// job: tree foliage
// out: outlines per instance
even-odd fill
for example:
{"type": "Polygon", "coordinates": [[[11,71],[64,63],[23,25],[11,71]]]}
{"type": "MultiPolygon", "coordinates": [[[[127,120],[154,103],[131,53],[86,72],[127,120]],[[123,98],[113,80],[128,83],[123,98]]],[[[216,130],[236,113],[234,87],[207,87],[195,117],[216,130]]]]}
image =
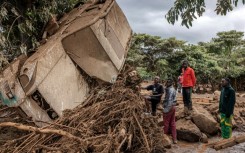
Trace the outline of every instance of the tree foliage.
{"type": "Polygon", "coordinates": [[[17,56],[22,53],[28,54],[27,53],[34,50],[39,44],[38,42],[41,38],[44,31],[44,28],[49,19],[51,15],[57,15],[58,18],[73,8],[75,4],[83,0],[22,0],[1,0],[0,7],[0,44],[1,58],[1,63],[5,62],[10,61],[17,56]]]}
{"type": "MultiPolygon", "coordinates": [[[[192,22],[198,17],[202,16],[206,9],[205,0],[176,0],[173,7],[170,9],[166,15],[166,18],[169,23],[174,24],[180,17],[181,19],[181,25],[183,25],[187,27],[188,29],[191,25],[192,27],[192,22]]],[[[216,15],[225,15],[229,12],[233,10],[234,7],[237,7],[239,0],[217,0],[215,12],[218,14],[216,15]]],[[[245,0],[242,0],[242,4],[245,4],[245,0]]]]}
{"type": "Polygon", "coordinates": [[[210,42],[200,42],[199,44],[195,45],[186,44],[185,41],[178,40],[174,38],[164,39],[157,36],[152,36],[145,34],[134,34],[131,48],[128,55],[127,62],[131,64],[136,67],[143,78],[149,78],[154,75],[159,75],[163,79],[172,78],[176,80],[181,73],[180,69],[181,63],[185,59],[189,61],[190,65],[195,71],[197,77],[198,83],[203,84],[209,83],[214,87],[219,84],[221,77],[228,77],[236,79],[245,75],[245,43],[243,39],[243,32],[236,31],[232,30],[232,31],[221,32],[217,33],[216,37],[211,39],[210,42]]]}

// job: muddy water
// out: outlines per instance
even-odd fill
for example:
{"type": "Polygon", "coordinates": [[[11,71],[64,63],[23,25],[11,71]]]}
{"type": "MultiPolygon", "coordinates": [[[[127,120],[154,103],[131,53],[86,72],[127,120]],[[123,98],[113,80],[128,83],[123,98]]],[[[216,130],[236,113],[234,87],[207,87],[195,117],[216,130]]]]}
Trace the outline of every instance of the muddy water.
{"type": "MultiPolygon", "coordinates": [[[[182,141],[179,141],[177,145],[172,145],[172,148],[167,150],[167,153],[245,153],[245,142],[228,148],[217,151],[211,148],[206,147],[206,145],[205,144],[200,142],[201,143],[190,143],[182,141]]],[[[210,139],[209,138],[209,142],[213,142],[217,141],[221,139],[220,137],[214,137],[210,139]]],[[[240,134],[244,134],[245,133],[237,132],[233,132],[234,137],[235,136],[240,134]]]]}

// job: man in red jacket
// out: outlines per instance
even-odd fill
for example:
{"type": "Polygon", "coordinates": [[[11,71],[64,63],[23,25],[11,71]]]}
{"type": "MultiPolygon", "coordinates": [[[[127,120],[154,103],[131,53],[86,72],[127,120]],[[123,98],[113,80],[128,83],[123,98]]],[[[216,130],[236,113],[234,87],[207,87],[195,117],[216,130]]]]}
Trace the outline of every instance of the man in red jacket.
{"type": "Polygon", "coordinates": [[[187,65],[189,65],[187,60],[184,60],[182,64],[183,81],[182,84],[182,91],[184,106],[184,111],[185,115],[189,117],[190,113],[191,115],[192,109],[192,102],[191,98],[192,90],[196,83],[196,79],[194,70],[187,65]]]}

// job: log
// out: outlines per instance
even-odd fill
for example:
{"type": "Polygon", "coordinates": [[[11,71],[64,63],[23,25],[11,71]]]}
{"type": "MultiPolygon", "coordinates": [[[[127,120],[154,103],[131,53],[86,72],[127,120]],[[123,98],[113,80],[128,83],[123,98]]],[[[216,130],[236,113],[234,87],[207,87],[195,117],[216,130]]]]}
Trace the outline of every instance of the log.
{"type": "Polygon", "coordinates": [[[212,103],[202,102],[195,102],[195,104],[206,105],[212,105],[212,103]]]}
{"type": "Polygon", "coordinates": [[[207,146],[216,149],[214,150],[218,150],[233,146],[237,144],[245,142],[245,135],[241,135],[243,136],[236,136],[229,139],[225,139],[215,142],[207,144],[207,146]]]}
{"type": "Polygon", "coordinates": [[[62,130],[50,129],[43,129],[31,126],[24,125],[19,123],[7,122],[2,122],[4,123],[0,123],[0,127],[12,127],[16,128],[20,130],[29,131],[45,134],[55,134],[67,137],[67,138],[75,140],[81,143],[81,144],[85,144],[85,143],[82,139],[71,134],[67,132],[62,130]]]}

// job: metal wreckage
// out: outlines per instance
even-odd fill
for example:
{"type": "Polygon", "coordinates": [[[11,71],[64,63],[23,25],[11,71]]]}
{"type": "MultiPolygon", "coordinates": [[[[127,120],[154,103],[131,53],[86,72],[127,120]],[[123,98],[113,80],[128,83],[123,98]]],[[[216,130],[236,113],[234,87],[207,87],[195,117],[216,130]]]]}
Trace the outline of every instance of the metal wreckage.
{"type": "Polygon", "coordinates": [[[92,1],[74,9],[59,20],[59,27],[58,31],[48,38],[47,42],[39,47],[33,55],[27,58],[21,56],[12,62],[2,73],[0,80],[0,96],[2,103],[11,107],[18,107],[39,126],[44,126],[45,122],[49,122],[61,116],[64,109],[73,109],[85,100],[90,90],[89,82],[86,79],[87,76],[111,83],[115,81],[120,70],[124,64],[132,34],[132,31],[126,18],[117,3],[113,0],[107,0],[103,2],[98,1],[92,1]]]}

